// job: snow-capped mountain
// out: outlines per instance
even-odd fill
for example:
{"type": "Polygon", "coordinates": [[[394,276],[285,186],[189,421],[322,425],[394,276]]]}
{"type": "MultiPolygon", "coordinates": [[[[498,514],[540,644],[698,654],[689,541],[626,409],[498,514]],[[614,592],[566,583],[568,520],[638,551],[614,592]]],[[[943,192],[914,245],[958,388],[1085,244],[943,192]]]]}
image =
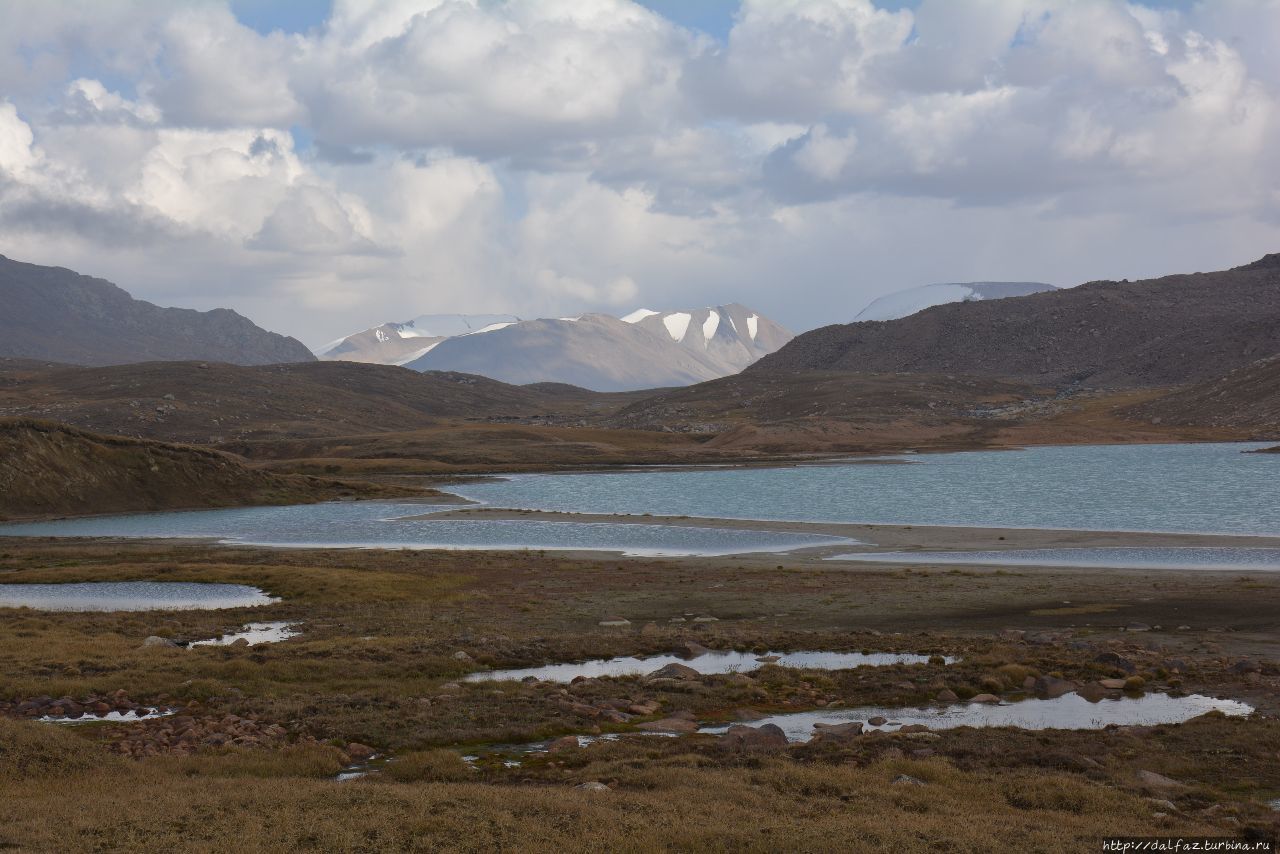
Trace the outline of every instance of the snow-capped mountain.
{"type": "Polygon", "coordinates": [[[498,316],[450,316],[464,322],[449,328],[436,317],[418,318],[408,324],[386,324],[341,340],[321,351],[321,359],[342,359],[400,364],[415,370],[445,370],[478,374],[510,383],[562,382],[602,391],[614,391],[685,385],[734,374],[791,340],[791,332],[738,303],[692,310],[659,312],[642,308],[622,318],[601,314],[530,320],[498,316]],[[451,335],[430,334],[451,331],[451,335]]]}
{"type": "Polygon", "coordinates": [[[971,282],[967,283],[943,283],[926,285],[895,292],[879,297],[871,302],[854,318],[854,322],[893,320],[909,316],[930,307],[949,303],[996,299],[1026,295],[1057,289],[1053,285],[1035,282],[971,282]]]}
{"type": "Polygon", "coordinates": [[[321,360],[337,360],[400,365],[421,357],[442,341],[448,338],[519,322],[520,318],[509,315],[474,315],[440,314],[436,315],[423,315],[404,322],[389,322],[340,339],[324,346],[316,354],[321,360]]]}

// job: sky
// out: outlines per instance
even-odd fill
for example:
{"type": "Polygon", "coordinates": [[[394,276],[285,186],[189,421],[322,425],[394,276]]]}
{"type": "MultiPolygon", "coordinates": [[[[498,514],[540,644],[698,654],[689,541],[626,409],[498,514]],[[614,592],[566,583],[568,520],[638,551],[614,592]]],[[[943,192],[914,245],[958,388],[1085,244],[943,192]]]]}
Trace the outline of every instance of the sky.
{"type": "Polygon", "coordinates": [[[379,323],[427,313],[512,313],[527,317],[743,303],[797,331],[848,320],[877,295],[932,282],[1011,280],[1059,284],[1222,269],[1280,248],[1280,0],[1124,3],[1115,0],[469,0],[6,0],[0,39],[0,255],[108,278],[142,299],[191,308],[227,307],[313,346],[379,323]]]}

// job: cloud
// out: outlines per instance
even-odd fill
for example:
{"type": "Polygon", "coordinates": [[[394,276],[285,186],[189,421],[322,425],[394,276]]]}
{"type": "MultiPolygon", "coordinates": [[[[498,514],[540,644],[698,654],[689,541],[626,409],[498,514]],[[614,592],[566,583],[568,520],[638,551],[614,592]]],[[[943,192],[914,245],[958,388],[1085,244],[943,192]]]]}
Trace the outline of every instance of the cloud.
{"type": "Polygon", "coordinates": [[[429,311],[480,311],[559,316],[645,304],[660,308],[741,300],[798,328],[840,319],[884,291],[939,279],[1081,279],[1212,267],[1272,251],[1280,212],[1280,59],[1280,5],[1262,0],[1223,0],[1173,10],[1111,0],[922,0],[914,9],[884,9],[871,0],[744,0],[724,41],[693,32],[629,0],[336,0],[327,22],[302,34],[262,34],[240,23],[224,2],[12,0],[0,36],[0,252],[108,276],[144,297],[200,307],[224,304],[315,344],[365,325],[429,311]]]}

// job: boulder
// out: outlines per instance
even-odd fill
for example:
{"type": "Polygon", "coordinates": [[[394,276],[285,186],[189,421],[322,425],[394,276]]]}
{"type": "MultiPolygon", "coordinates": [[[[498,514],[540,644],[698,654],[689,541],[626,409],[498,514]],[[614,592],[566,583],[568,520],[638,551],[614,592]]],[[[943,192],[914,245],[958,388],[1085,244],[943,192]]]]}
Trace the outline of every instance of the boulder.
{"type": "Polygon", "coordinates": [[[716,742],[721,749],[736,753],[752,753],[775,752],[785,750],[789,744],[783,729],[773,724],[765,724],[759,727],[753,727],[739,724],[733,726],[716,742]]]}
{"type": "Polygon", "coordinates": [[[709,649],[693,641],[687,641],[679,644],[675,649],[675,654],[687,659],[697,658],[710,652],[709,649]]]}
{"type": "Polygon", "coordinates": [[[887,723],[887,718],[878,715],[876,716],[872,716],[868,718],[867,724],[871,726],[881,726],[887,723]]]}
{"type": "Polygon", "coordinates": [[[1000,702],[1000,698],[994,694],[984,693],[976,695],[970,699],[970,703],[998,704],[1000,702]]]}
{"type": "Polygon", "coordinates": [[[1185,784],[1151,771],[1141,770],[1136,772],[1135,777],[1139,785],[1145,788],[1169,791],[1174,790],[1179,790],[1188,788],[1185,784]]]}
{"type": "MultiPolygon", "coordinates": [[[[376,755],[376,750],[369,746],[360,743],[352,742],[347,745],[345,751],[352,760],[359,761],[365,761],[376,755]]],[[[221,738],[224,744],[226,740],[225,736],[215,736],[221,738]]]]}
{"type": "Polygon", "coordinates": [[[465,651],[459,650],[452,655],[453,660],[460,662],[467,663],[473,662],[474,659],[465,651]]]}
{"type": "Polygon", "coordinates": [[[608,617],[598,622],[598,625],[604,627],[626,627],[632,625],[628,619],[614,616],[615,617],[608,617]]]}
{"type": "Polygon", "coordinates": [[[958,695],[953,691],[949,689],[944,689],[939,691],[935,699],[939,702],[949,703],[958,701],[958,695]]]}
{"type": "Polygon", "coordinates": [[[572,735],[567,735],[554,740],[547,746],[547,753],[554,753],[566,750],[574,750],[578,749],[580,745],[577,737],[572,735]]]}
{"type": "Polygon", "coordinates": [[[758,662],[768,664],[775,663],[781,660],[781,655],[771,655],[758,656],[755,660],[758,662]]]}
{"type": "Polygon", "coordinates": [[[1041,676],[1036,679],[1033,689],[1038,695],[1051,699],[1063,696],[1075,690],[1076,686],[1074,682],[1050,676],[1041,676]]]}
{"type": "Polygon", "coordinates": [[[651,715],[659,711],[660,705],[657,701],[650,700],[640,703],[636,703],[627,707],[627,710],[633,714],[643,716],[651,715]]]}
{"type": "Polygon", "coordinates": [[[610,790],[608,786],[598,781],[589,781],[575,787],[576,789],[591,792],[609,792],[610,790]]]}
{"type": "Polygon", "coordinates": [[[1109,690],[1124,690],[1126,679],[1116,678],[1105,678],[1099,680],[1098,683],[1102,688],[1109,690]]]}
{"type": "Polygon", "coordinates": [[[698,623],[704,623],[717,622],[718,618],[708,615],[701,615],[703,616],[698,616],[693,619],[693,622],[698,623]]]}
{"type": "Polygon", "coordinates": [[[904,785],[923,786],[927,785],[925,782],[919,779],[905,774],[900,774],[892,780],[892,783],[898,785],[904,785]]]}
{"type": "Polygon", "coordinates": [[[703,675],[693,668],[683,664],[677,663],[671,663],[649,674],[647,678],[652,679],[670,679],[689,680],[698,679],[703,675]]]}
{"type": "Polygon", "coordinates": [[[814,741],[843,741],[861,735],[863,731],[863,723],[859,721],[852,721],[840,724],[815,723],[814,728],[814,741]]]}
{"type": "Polygon", "coordinates": [[[157,636],[149,636],[142,643],[142,648],[156,648],[177,647],[176,643],[170,639],[157,636]]]}
{"type": "Polygon", "coordinates": [[[1098,702],[1106,698],[1108,689],[1098,682],[1092,682],[1082,686],[1076,691],[1077,695],[1090,702],[1098,702]]]}

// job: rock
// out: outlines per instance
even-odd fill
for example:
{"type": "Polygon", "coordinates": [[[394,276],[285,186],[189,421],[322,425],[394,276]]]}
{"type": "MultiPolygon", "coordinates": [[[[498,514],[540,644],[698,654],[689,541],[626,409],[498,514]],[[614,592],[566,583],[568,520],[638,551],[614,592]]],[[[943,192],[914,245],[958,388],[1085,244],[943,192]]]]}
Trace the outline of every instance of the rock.
{"type": "Polygon", "coordinates": [[[881,726],[887,723],[887,718],[876,715],[868,718],[867,724],[871,726],[881,726]]]}
{"type": "Polygon", "coordinates": [[[630,620],[620,617],[609,617],[598,622],[598,625],[604,627],[626,627],[631,625],[630,620]]]}
{"type": "Polygon", "coordinates": [[[242,637],[233,642],[228,646],[242,648],[249,647],[250,643],[247,639],[242,637]]]}
{"type": "Polygon", "coordinates": [[[142,642],[142,648],[154,648],[177,647],[176,643],[170,639],[157,636],[149,636],[142,642]]]}
{"type": "Polygon", "coordinates": [[[863,723],[859,721],[852,721],[840,724],[814,723],[814,741],[843,741],[861,735],[863,731],[863,723]]]}
{"type": "Polygon", "coordinates": [[[953,691],[949,689],[944,689],[939,691],[935,698],[939,702],[949,703],[958,701],[958,695],[953,691]]]}
{"type": "Polygon", "coordinates": [[[987,693],[976,695],[970,699],[970,703],[998,704],[1000,700],[999,696],[987,693]]]}
{"type": "Polygon", "coordinates": [[[1232,666],[1232,671],[1237,674],[1260,673],[1262,669],[1260,664],[1254,661],[1246,660],[1241,660],[1232,666]]]}
{"type": "Polygon", "coordinates": [[[359,761],[365,761],[376,755],[376,749],[360,743],[352,742],[346,746],[346,753],[352,760],[359,761]]]}
{"type": "Polygon", "coordinates": [[[1107,690],[1105,686],[1095,682],[1086,684],[1077,689],[1077,695],[1090,702],[1098,702],[1104,699],[1107,695],[1107,690]]]}
{"type": "Polygon", "coordinates": [[[649,674],[647,678],[652,679],[670,679],[689,680],[701,678],[702,674],[693,668],[683,664],[677,663],[671,663],[649,674]]]}
{"type": "Polygon", "coordinates": [[[719,620],[715,616],[703,615],[702,616],[698,616],[693,619],[693,622],[698,623],[703,623],[716,622],[719,620]]]}
{"type": "Polygon", "coordinates": [[[687,659],[697,658],[710,652],[709,649],[695,642],[687,641],[679,644],[675,649],[675,654],[687,659]]]}
{"type": "Polygon", "coordinates": [[[684,734],[696,732],[698,728],[696,722],[682,718],[670,717],[640,724],[636,727],[643,731],[680,733],[684,734]]]}
{"type": "Polygon", "coordinates": [[[1186,785],[1157,773],[1145,770],[1138,770],[1135,776],[1138,784],[1146,788],[1164,790],[1179,790],[1188,788],[1186,785]]]}
{"type": "Polygon", "coordinates": [[[641,629],[639,634],[643,637],[653,637],[659,635],[661,631],[657,624],[653,622],[647,622],[641,629]]]}
{"type": "Polygon", "coordinates": [[[572,735],[566,735],[551,742],[547,748],[547,753],[554,753],[568,749],[578,749],[580,745],[577,737],[572,735]]]}
{"type": "Polygon", "coordinates": [[[716,742],[721,749],[737,753],[777,752],[787,749],[788,741],[782,729],[774,724],[765,724],[759,727],[754,727],[738,724],[733,726],[716,742]]]}
{"type": "Polygon", "coordinates": [[[1105,678],[1099,680],[1098,683],[1102,688],[1109,690],[1124,690],[1126,680],[1119,678],[1105,678]]]}
{"type": "Polygon", "coordinates": [[[1137,669],[1135,665],[1127,659],[1114,652],[1103,652],[1096,656],[1094,661],[1123,671],[1130,674],[1135,673],[1137,669]]]}
{"type": "Polygon", "coordinates": [[[908,724],[901,727],[898,731],[899,733],[908,734],[923,733],[928,732],[928,726],[921,724],[908,724]]]}
{"type": "Polygon", "coordinates": [[[1139,622],[1133,622],[1125,625],[1125,630],[1129,632],[1144,632],[1151,631],[1151,626],[1147,624],[1139,622]]]}
{"type": "Polygon", "coordinates": [[[1166,799],[1150,798],[1145,799],[1154,806],[1157,807],[1167,813],[1178,812],[1178,807],[1172,802],[1166,799]]]}
{"type": "Polygon", "coordinates": [[[1035,680],[1034,690],[1037,694],[1050,699],[1060,697],[1075,690],[1076,686],[1074,682],[1049,676],[1041,676],[1035,680]]]}
{"type": "Polygon", "coordinates": [[[609,792],[610,790],[608,786],[598,781],[591,781],[579,785],[575,787],[576,789],[591,792],[609,792]]]}
{"type": "Polygon", "coordinates": [[[781,656],[777,655],[766,655],[764,656],[760,656],[755,659],[757,662],[764,663],[775,663],[781,660],[781,656]]]}
{"type": "Polygon", "coordinates": [[[651,715],[657,712],[661,705],[656,701],[651,700],[630,705],[627,710],[633,714],[643,716],[651,715]]]}
{"type": "Polygon", "coordinates": [[[474,660],[466,651],[458,650],[452,656],[453,660],[460,662],[467,663],[473,662],[474,660]]]}
{"type": "Polygon", "coordinates": [[[892,784],[901,785],[906,785],[923,786],[927,785],[925,782],[919,779],[908,775],[903,774],[896,777],[892,780],[892,784]]]}

